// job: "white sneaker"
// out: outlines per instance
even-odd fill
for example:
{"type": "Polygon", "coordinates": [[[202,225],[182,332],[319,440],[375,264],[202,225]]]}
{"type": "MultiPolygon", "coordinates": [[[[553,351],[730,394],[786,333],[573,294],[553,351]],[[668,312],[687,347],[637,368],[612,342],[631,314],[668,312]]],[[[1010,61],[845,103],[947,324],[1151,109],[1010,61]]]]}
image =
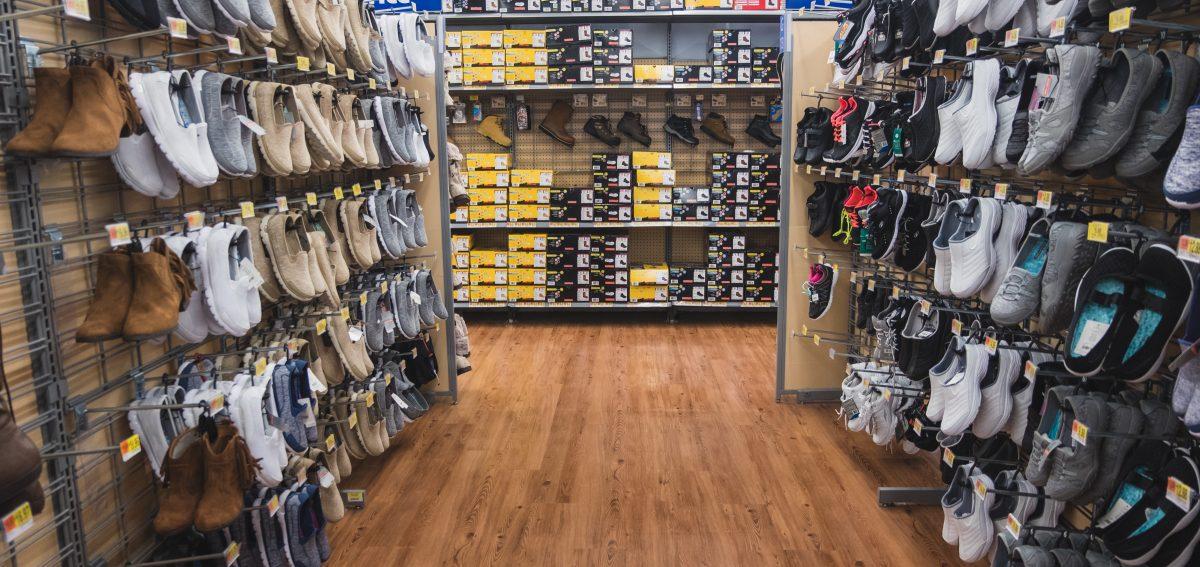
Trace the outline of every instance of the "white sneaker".
{"type": "Polygon", "coordinates": [[[992,546],[995,536],[995,530],[988,513],[994,502],[994,483],[982,470],[977,469],[968,479],[969,486],[964,489],[968,492],[963,496],[963,501],[953,515],[958,519],[958,532],[959,556],[962,561],[972,563],[981,560],[992,546]]]}
{"type": "Polygon", "coordinates": [[[131,83],[131,90],[143,119],[159,148],[175,169],[186,182],[195,187],[204,187],[217,182],[219,170],[208,145],[206,124],[200,121],[202,114],[191,76],[187,71],[180,70],[173,73],[159,72],[141,74],[140,79],[131,83]]]}
{"type": "Polygon", "coordinates": [[[960,521],[956,514],[961,505],[970,498],[969,475],[972,464],[959,465],[955,470],[953,477],[941,499],[941,505],[943,514],[942,540],[949,544],[958,545],[960,538],[960,521]]]}
{"type": "Polygon", "coordinates": [[[942,382],[944,404],[945,408],[940,425],[940,433],[946,436],[953,436],[962,434],[970,427],[978,413],[981,401],[980,385],[987,370],[988,362],[988,355],[984,346],[980,344],[966,344],[964,360],[960,371],[950,375],[942,382]]]}
{"type": "Polygon", "coordinates": [[[949,165],[956,159],[963,149],[962,128],[958,118],[959,111],[967,106],[971,98],[972,82],[963,78],[958,81],[954,93],[944,102],[938,106],[939,132],[938,144],[934,156],[936,162],[943,165],[949,165]]]}
{"type": "Polygon", "coordinates": [[[429,41],[430,37],[424,23],[417,13],[402,14],[401,35],[407,60],[412,70],[422,76],[431,76],[435,70],[434,47],[429,41]]]}
{"type": "MultiPolygon", "coordinates": [[[[266,487],[278,486],[283,480],[283,471],[288,461],[286,445],[282,431],[268,422],[263,415],[264,406],[273,412],[274,404],[268,403],[268,386],[271,382],[265,378],[256,378],[248,374],[241,374],[235,380],[235,389],[231,394],[231,415],[246,443],[249,453],[258,460],[257,478],[266,487]],[[238,387],[237,382],[241,382],[241,388],[238,387]]],[[[272,376],[275,364],[270,362],[264,376],[272,376]]]]}
{"type": "Polygon", "coordinates": [[[1032,36],[1041,36],[1037,24],[1038,0],[1024,0],[1013,18],[1011,28],[1018,28],[1023,31],[1028,29],[1027,35],[1032,36]]]}
{"type": "Polygon", "coordinates": [[[847,428],[851,431],[862,431],[866,428],[868,419],[864,419],[863,408],[866,390],[861,376],[852,369],[852,373],[842,382],[841,408],[840,412],[845,421],[847,428]]]}
{"type": "Polygon", "coordinates": [[[398,15],[378,15],[377,18],[383,38],[388,60],[395,72],[405,78],[412,78],[412,69],[409,63],[400,29],[402,17],[398,15]]]}
{"type": "Polygon", "coordinates": [[[228,333],[234,336],[243,336],[261,320],[261,306],[258,290],[263,280],[255,268],[251,256],[249,236],[246,227],[222,223],[209,233],[206,240],[206,251],[202,268],[206,282],[205,300],[213,316],[228,333]]]}
{"type": "Polygon", "coordinates": [[[1012,202],[1002,204],[1002,216],[1000,228],[994,241],[996,256],[995,268],[990,279],[980,293],[980,297],[986,302],[990,303],[995,295],[999,290],[1010,268],[1014,262],[1021,242],[1025,235],[1025,229],[1029,212],[1025,205],[1012,202]]]}
{"type": "Polygon", "coordinates": [[[1078,0],[1060,0],[1052,4],[1047,0],[1038,0],[1037,5],[1036,17],[1037,29],[1039,36],[1045,37],[1049,37],[1052,25],[1055,20],[1060,17],[1066,17],[1068,22],[1082,9],[1086,7],[1086,2],[1082,3],[1078,0]]]}
{"type": "Polygon", "coordinates": [[[949,240],[950,257],[954,267],[951,274],[950,290],[953,295],[960,298],[968,298],[979,292],[990,280],[995,269],[996,259],[996,248],[992,245],[1002,217],[1002,209],[999,201],[989,198],[971,198],[964,211],[971,214],[964,214],[964,219],[957,231],[949,240]]]}
{"type": "Polygon", "coordinates": [[[1012,410],[1004,429],[1018,446],[1023,446],[1025,434],[1028,427],[1030,406],[1033,400],[1034,387],[1032,382],[1019,375],[1014,386],[1015,390],[1012,394],[1012,410]]]}
{"type": "Polygon", "coordinates": [[[995,101],[1000,79],[1000,63],[996,58],[975,61],[969,64],[971,79],[970,97],[964,106],[956,112],[955,122],[961,130],[963,166],[969,169],[980,169],[985,167],[990,160],[993,150],[997,123],[995,101]]]}
{"type": "Polygon", "coordinates": [[[953,336],[941,360],[929,370],[930,393],[929,402],[926,408],[926,415],[931,421],[938,422],[942,421],[945,415],[945,392],[943,384],[962,371],[965,366],[964,354],[965,350],[965,340],[957,336],[953,336]]]}
{"type": "Polygon", "coordinates": [[[871,436],[874,443],[881,446],[885,445],[895,438],[897,417],[888,400],[884,398],[882,393],[879,389],[873,388],[865,396],[863,413],[868,424],[867,429],[871,436]]]}
{"type": "Polygon", "coordinates": [[[986,23],[986,19],[987,13],[985,8],[979,12],[976,16],[967,23],[968,30],[975,35],[981,35],[987,32],[986,23]]]}
{"type": "MultiPolygon", "coordinates": [[[[1015,16],[1020,9],[1024,2],[1023,0],[990,0],[985,11],[985,28],[989,31],[998,31],[1006,26],[1015,16]]],[[[1031,29],[1021,28],[1028,35],[1032,35],[1035,30],[1031,29]]]]}
{"type": "Polygon", "coordinates": [[[118,174],[125,183],[139,193],[152,198],[173,198],[179,192],[179,180],[176,172],[159,149],[152,135],[148,132],[121,137],[117,149],[111,159],[118,174]]]}
{"type": "Polygon", "coordinates": [[[968,202],[967,198],[950,202],[947,206],[932,245],[935,253],[934,280],[934,287],[939,294],[947,296],[951,295],[951,285],[953,278],[953,262],[950,247],[950,240],[958,231],[963,222],[962,214],[968,202]]]}
{"type": "Polygon", "coordinates": [[[957,28],[959,24],[957,20],[957,8],[958,0],[943,0],[938,5],[934,23],[933,30],[936,36],[941,37],[947,36],[957,28]]]}
{"type": "MultiPolygon", "coordinates": [[[[973,23],[976,18],[986,14],[986,9],[988,4],[988,0],[957,0],[955,8],[955,13],[956,27],[973,23]]],[[[972,33],[979,33],[972,29],[972,33]]]]}
{"type": "Polygon", "coordinates": [[[996,355],[998,359],[998,369],[995,376],[988,376],[981,385],[981,401],[979,411],[971,427],[972,432],[979,440],[992,437],[1001,431],[1007,425],[1012,409],[1012,401],[1011,386],[1019,375],[1021,368],[1021,356],[1018,352],[1007,347],[1008,343],[1001,340],[996,355]]]}

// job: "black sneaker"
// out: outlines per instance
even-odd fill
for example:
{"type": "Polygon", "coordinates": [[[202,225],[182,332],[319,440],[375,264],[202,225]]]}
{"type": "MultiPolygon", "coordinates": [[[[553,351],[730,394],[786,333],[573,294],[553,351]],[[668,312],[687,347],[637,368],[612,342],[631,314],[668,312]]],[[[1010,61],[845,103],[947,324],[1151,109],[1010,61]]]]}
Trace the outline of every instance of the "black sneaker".
{"type": "Polygon", "coordinates": [[[818,108],[813,120],[804,131],[803,138],[806,149],[804,163],[812,165],[819,165],[822,161],[822,156],[833,144],[833,131],[831,122],[833,111],[827,108],[818,108]]]}
{"type": "Polygon", "coordinates": [[[1197,500],[1194,496],[1188,501],[1181,500],[1171,485],[1183,483],[1195,491],[1200,484],[1200,473],[1195,462],[1186,450],[1176,448],[1162,468],[1152,468],[1148,462],[1141,461],[1131,474],[1125,477],[1104,514],[1096,523],[1101,527],[1102,538],[1107,547],[1122,564],[1143,564],[1156,557],[1169,537],[1184,530],[1195,521],[1197,500]]]}
{"type": "Polygon", "coordinates": [[[895,3],[891,0],[880,0],[875,7],[876,11],[874,25],[871,35],[870,43],[872,59],[876,61],[890,62],[894,60],[895,46],[897,42],[896,37],[899,27],[899,21],[895,9],[895,3]]]}
{"type": "Polygon", "coordinates": [[[837,46],[835,62],[845,68],[861,53],[862,49],[869,37],[870,29],[875,19],[875,0],[859,0],[856,5],[839,17],[838,31],[841,36],[841,43],[837,46]]]}
{"type": "Polygon", "coordinates": [[[935,268],[936,258],[932,244],[938,233],[944,214],[951,199],[950,193],[943,191],[935,191],[931,197],[931,205],[929,209],[929,213],[921,223],[922,230],[925,234],[926,242],[925,263],[928,268],[935,268]]]}
{"type": "Polygon", "coordinates": [[[872,246],[871,257],[877,260],[890,258],[894,251],[900,219],[904,212],[907,205],[908,193],[902,190],[879,188],[878,193],[878,199],[868,213],[869,232],[872,239],[872,246]]]}
{"type": "Polygon", "coordinates": [[[837,278],[837,273],[831,266],[820,263],[815,263],[810,266],[810,276],[804,287],[805,292],[809,295],[809,318],[813,320],[819,319],[827,313],[832,304],[832,295],[837,278]]]}
{"type": "Polygon", "coordinates": [[[835,163],[844,163],[857,156],[862,149],[863,143],[863,127],[866,117],[873,113],[874,102],[869,100],[850,96],[849,101],[855,107],[844,115],[842,142],[835,144],[823,154],[823,159],[828,162],[835,163]]]}
{"type": "Polygon", "coordinates": [[[806,201],[809,223],[809,231],[811,235],[818,236],[826,231],[831,223],[834,210],[831,205],[836,199],[836,188],[839,184],[819,181],[814,183],[815,191],[806,201]]]}
{"type": "Polygon", "coordinates": [[[664,124],[664,129],[667,133],[676,137],[685,143],[694,146],[699,145],[699,140],[695,137],[691,119],[672,114],[664,124]]]}
{"type": "Polygon", "coordinates": [[[815,107],[809,107],[805,109],[803,117],[796,125],[796,139],[793,160],[797,165],[804,164],[808,149],[805,134],[807,129],[816,118],[819,108],[815,107]]]}
{"type": "Polygon", "coordinates": [[[903,54],[913,55],[918,51],[917,47],[920,41],[921,30],[918,18],[918,11],[913,0],[900,0],[897,7],[899,25],[896,31],[896,36],[898,40],[898,45],[903,54]]]}
{"type": "Polygon", "coordinates": [[[645,147],[649,147],[652,141],[642,120],[640,113],[626,111],[618,123],[618,131],[641,144],[645,147]]]}
{"type": "Polygon", "coordinates": [[[902,136],[904,146],[903,151],[909,171],[918,169],[931,159],[936,149],[940,132],[936,108],[941,104],[945,94],[945,77],[939,76],[918,78],[916,92],[914,96],[912,113],[903,126],[902,136]]]}
{"type": "Polygon", "coordinates": [[[753,138],[771,147],[777,147],[781,142],[781,138],[774,133],[771,127],[769,117],[765,115],[754,115],[751,120],[745,131],[753,138]]]}
{"type": "Polygon", "coordinates": [[[588,120],[583,128],[586,133],[594,137],[608,145],[614,147],[620,145],[620,138],[612,132],[610,123],[607,117],[600,115],[593,115],[588,120]]]}
{"type": "Polygon", "coordinates": [[[872,310],[874,304],[877,291],[874,287],[872,278],[866,277],[859,281],[857,289],[858,291],[855,298],[855,308],[854,325],[860,329],[866,329],[872,310]]]}
{"type": "Polygon", "coordinates": [[[934,44],[938,38],[933,29],[939,7],[939,0],[915,0],[912,4],[913,9],[916,13],[919,30],[919,43],[920,47],[919,51],[932,53],[934,44]]]}
{"type": "Polygon", "coordinates": [[[922,226],[922,222],[928,217],[933,201],[929,196],[913,192],[908,195],[908,204],[901,218],[896,247],[893,257],[893,262],[901,269],[910,273],[916,270],[924,263],[929,244],[928,237],[922,226]]]}
{"type": "Polygon", "coordinates": [[[1009,163],[1019,163],[1027,144],[1029,133],[1028,113],[1031,100],[1037,84],[1036,76],[1043,71],[1044,64],[1038,60],[1029,60],[1025,66],[1020,78],[1014,80],[1013,89],[1020,82],[1020,99],[1012,119],[1012,130],[1005,149],[1005,157],[1009,163]]]}
{"type": "Polygon", "coordinates": [[[1143,248],[1133,278],[1137,281],[1135,289],[1129,291],[1124,299],[1130,303],[1127,320],[1117,323],[1121,328],[1116,331],[1115,345],[1141,345],[1110,349],[1104,365],[1117,378],[1134,382],[1142,382],[1157,372],[1171,338],[1186,316],[1193,288],[1193,277],[1187,266],[1168,245],[1159,243],[1143,248]],[[1145,340],[1133,341],[1134,336],[1145,340]]]}
{"type": "Polygon", "coordinates": [[[929,370],[944,356],[951,333],[951,317],[948,312],[932,308],[928,314],[923,313],[919,305],[910,310],[900,335],[908,341],[910,352],[907,365],[903,367],[905,375],[914,380],[924,380],[928,378],[929,370]]]}

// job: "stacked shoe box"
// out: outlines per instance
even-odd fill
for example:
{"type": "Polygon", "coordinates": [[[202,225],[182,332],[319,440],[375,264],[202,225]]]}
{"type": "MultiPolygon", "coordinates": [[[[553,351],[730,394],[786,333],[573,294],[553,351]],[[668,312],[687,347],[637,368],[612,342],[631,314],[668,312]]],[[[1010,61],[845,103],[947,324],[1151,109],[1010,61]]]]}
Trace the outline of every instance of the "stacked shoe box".
{"type": "Polygon", "coordinates": [[[473,234],[461,234],[451,236],[453,285],[454,289],[454,301],[463,303],[470,302],[470,253],[474,244],[473,234]]]}
{"type": "Polygon", "coordinates": [[[519,84],[547,84],[549,75],[549,59],[546,38],[546,32],[542,30],[503,30],[503,41],[505,57],[505,83],[510,85],[519,84]]]}
{"type": "Polygon", "coordinates": [[[547,298],[547,252],[549,235],[545,233],[510,233],[508,237],[508,300],[512,302],[544,302],[547,298]]]}
{"type": "Polygon", "coordinates": [[[621,12],[646,11],[665,11],[675,9],[683,9],[685,5],[684,0],[508,0],[508,10],[512,12],[621,12]]]}
{"type": "Polygon", "coordinates": [[[551,209],[551,187],[553,183],[553,174],[552,170],[527,169],[514,169],[509,172],[508,207],[508,218],[510,222],[543,222],[552,220],[551,209]]]}
{"type": "Polygon", "coordinates": [[[461,30],[447,33],[448,66],[451,70],[447,78],[452,85],[505,85],[505,52],[504,48],[505,30],[461,30]]]}
{"type": "Polygon", "coordinates": [[[623,303],[629,301],[628,235],[616,233],[601,234],[553,234],[548,237],[546,254],[547,270],[546,298],[550,302],[614,302],[623,303]]]}
{"type": "Polygon", "coordinates": [[[685,264],[670,266],[668,294],[670,301],[689,301],[702,302],[707,300],[707,269],[705,264],[685,264]]]}
{"type": "Polygon", "coordinates": [[[713,231],[708,234],[707,263],[705,278],[706,300],[712,302],[744,301],[749,302],[775,302],[775,279],[777,270],[776,251],[764,248],[748,249],[746,233],[730,231],[713,231]]]}
{"type": "Polygon", "coordinates": [[[468,299],[472,303],[501,303],[509,301],[508,292],[508,250],[479,250],[473,249],[468,252],[468,261],[469,271],[468,275],[469,287],[468,299]]]}
{"type": "Polygon", "coordinates": [[[633,190],[633,220],[647,222],[672,220],[673,210],[672,204],[673,194],[672,189],[675,183],[675,172],[672,168],[672,155],[668,152],[635,151],[632,155],[632,165],[635,171],[635,186],[633,190]]]}
{"type": "Polygon", "coordinates": [[[629,301],[634,302],[665,302],[670,300],[669,292],[670,270],[667,264],[646,264],[629,269],[629,301]]]}
{"type": "Polygon", "coordinates": [[[511,178],[508,154],[496,153],[471,153],[464,156],[467,169],[467,185],[470,202],[469,207],[459,207],[452,215],[452,222],[478,222],[482,223],[505,222],[509,219],[509,187],[511,178]]]}
{"type": "Polygon", "coordinates": [[[673,187],[672,192],[672,221],[711,221],[712,199],[712,190],[708,187],[673,187]]]}
{"type": "Polygon", "coordinates": [[[546,37],[549,83],[555,84],[595,83],[602,84],[634,82],[633,51],[633,30],[628,28],[604,29],[593,29],[590,23],[546,29],[546,37]]]}
{"type": "Polygon", "coordinates": [[[778,222],[780,176],[779,157],[778,153],[718,152],[712,155],[712,176],[710,221],[778,222]]]}
{"type": "Polygon", "coordinates": [[[633,218],[633,187],[635,176],[631,154],[593,154],[592,160],[593,178],[592,194],[593,222],[631,222],[633,218]]]}
{"type": "Polygon", "coordinates": [[[628,256],[629,238],[627,234],[618,234],[609,233],[592,235],[592,248],[590,257],[591,267],[591,278],[590,294],[592,302],[621,303],[632,301],[629,288],[630,276],[628,256]]]}
{"type": "Polygon", "coordinates": [[[443,0],[442,6],[444,12],[464,13],[493,13],[501,11],[503,4],[503,0],[443,0]]]}
{"type": "Polygon", "coordinates": [[[752,42],[752,34],[750,29],[729,29],[725,30],[712,30],[710,38],[710,65],[676,65],[674,69],[674,83],[707,83],[746,84],[779,83],[780,79],[777,66],[779,51],[777,47],[753,47],[752,42]]]}

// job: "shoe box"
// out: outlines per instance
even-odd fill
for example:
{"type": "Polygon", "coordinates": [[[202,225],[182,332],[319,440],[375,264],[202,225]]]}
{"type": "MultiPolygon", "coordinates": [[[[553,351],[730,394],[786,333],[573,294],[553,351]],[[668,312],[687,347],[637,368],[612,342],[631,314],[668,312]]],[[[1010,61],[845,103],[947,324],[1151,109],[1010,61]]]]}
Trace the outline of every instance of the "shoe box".
{"type": "Polygon", "coordinates": [[[593,46],[589,44],[577,45],[579,44],[546,49],[547,60],[546,64],[554,66],[561,66],[579,64],[586,64],[591,65],[593,61],[593,46]]]}
{"type": "Polygon", "coordinates": [[[636,64],[634,68],[633,82],[638,84],[649,83],[669,83],[673,82],[674,76],[674,66],[663,64],[636,64]]]}
{"type": "Polygon", "coordinates": [[[750,83],[780,83],[780,78],[778,66],[774,64],[769,64],[765,65],[755,65],[750,68],[750,83]]]}
{"type": "Polygon", "coordinates": [[[509,196],[509,192],[508,188],[500,187],[473,187],[468,189],[468,194],[472,205],[482,206],[487,205],[504,205],[508,204],[509,196]]]}
{"type": "Polygon", "coordinates": [[[470,205],[468,208],[468,222],[477,223],[508,222],[508,205],[504,204],[497,204],[495,205],[470,205]]]}
{"type": "Polygon", "coordinates": [[[779,171],[779,154],[768,152],[713,152],[711,164],[714,171],[722,170],[731,171],[745,170],[752,171],[779,171]]]}
{"type": "Polygon", "coordinates": [[[472,303],[503,303],[509,301],[508,296],[508,286],[488,285],[472,285],[469,289],[469,301],[472,303]]]}
{"type": "Polygon", "coordinates": [[[509,285],[507,290],[508,302],[545,302],[547,299],[547,287],[544,285],[509,285]]]}
{"type": "Polygon", "coordinates": [[[593,206],[593,222],[632,222],[633,218],[633,204],[597,204],[593,206]]]}
{"type": "Polygon", "coordinates": [[[473,248],[474,236],[471,234],[457,234],[451,236],[452,251],[455,253],[469,252],[473,248]]]}
{"type": "Polygon", "coordinates": [[[443,7],[449,7],[449,11],[456,13],[486,13],[499,12],[501,7],[501,0],[444,0],[443,7]]]}
{"type": "Polygon", "coordinates": [[[674,66],[674,83],[701,84],[713,83],[713,67],[710,65],[680,65],[678,64],[674,66]]]}
{"type": "Polygon", "coordinates": [[[713,65],[732,66],[743,65],[748,66],[752,65],[752,52],[753,48],[749,45],[737,45],[731,46],[713,47],[710,52],[710,60],[713,65]]]}
{"type": "Polygon", "coordinates": [[[750,29],[715,29],[710,32],[710,39],[709,50],[728,48],[745,47],[750,48],[752,45],[752,33],[750,29]]]}
{"type": "Polygon", "coordinates": [[[547,222],[551,221],[551,207],[547,204],[508,204],[508,216],[509,222],[547,222]]]}
{"type": "Polygon", "coordinates": [[[669,270],[669,296],[671,301],[705,301],[707,294],[707,269],[702,265],[698,264],[672,265],[669,270]]]}
{"type": "Polygon", "coordinates": [[[507,197],[509,204],[527,204],[550,205],[551,195],[551,189],[547,187],[515,187],[507,189],[507,197]]]}
{"type": "Polygon", "coordinates": [[[546,48],[546,34],[545,30],[535,30],[507,29],[502,31],[502,44],[504,48],[546,48]]]}
{"type": "Polygon", "coordinates": [[[547,47],[562,47],[572,45],[592,45],[592,28],[591,24],[580,24],[567,26],[546,28],[546,43],[547,47]]]}
{"type": "Polygon", "coordinates": [[[777,222],[780,198],[779,189],[780,182],[779,153],[733,152],[717,152],[712,154],[711,165],[711,199],[710,216],[713,221],[777,222]]]}
{"type": "Polygon", "coordinates": [[[594,83],[593,67],[589,64],[577,64],[573,65],[557,66],[553,65],[548,68],[548,82],[551,84],[587,84],[594,83]]]}
{"type": "Polygon", "coordinates": [[[593,81],[597,84],[626,84],[634,82],[634,67],[631,65],[595,65],[593,68],[593,81]]]}
{"type": "Polygon", "coordinates": [[[632,164],[632,154],[606,153],[608,154],[592,154],[592,168],[593,172],[614,172],[629,171],[633,169],[632,164]]]}
{"type": "Polygon", "coordinates": [[[553,171],[545,169],[514,169],[509,171],[508,184],[511,187],[543,187],[550,188],[553,184],[553,171]]]}
{"type": "Polygon", "coordinates": [[[594,29],[592,33],[593,40],[592,45],[598,48],[628,48],[633,46],[633,30],[628,28],[617,28],[615,29],[594,29]]]}
{"type": "Polygon", "coordinates": [[[748,65],[712,65],[712,71],[713,83],[718,84],[748,84],[752,83],[752,67],[748,65]]]}
{"type": "Polygon", "coordinates": [[[634,178],[634,174],[632,170],[616,170],[612,171],[593,171],[593,187],[597,189],[620,188],[630,188],[633,184],[634,178]]]}
{"type": "Polygon", "coordinates": [[[534,251],[545,252],[549,250],[551,235],[544,233],[510,233],[508,236],[508,251],[534,251]]]}
{"type": "Polygon", "coordinates": [[[518,67],[509,66],[504,68],[505,84],[511,85],[534,84],[548,84],[549,78],[549,72],[548,67],[544,66],[518,67]]]}
{"type": "MultiPolygon", "coordinates": [[[[633,51],[631,47],[593,47],[591,51],[593,64],[602,66],[623,65],[633,65],[633,51]]],[[[637,81],[637,73],[635,68],[634,80],[637,81]]]]}
{"type": "MultiPolygon", "coordinates": [[[[633,169],[671,169],[673,165],[672,156],[671,152],[641,151],[634,151],[630,156],[629,162],[633,169]]],[[[592,168],[595,169],[595,163],[592,168]]]]}
{"type": "Polygon", "coordinates": [[[474,152],[465,154],[463,163],[468,171],[481,170],[508,170],[510,156],[506,153],[483,153],[474,152]]]}

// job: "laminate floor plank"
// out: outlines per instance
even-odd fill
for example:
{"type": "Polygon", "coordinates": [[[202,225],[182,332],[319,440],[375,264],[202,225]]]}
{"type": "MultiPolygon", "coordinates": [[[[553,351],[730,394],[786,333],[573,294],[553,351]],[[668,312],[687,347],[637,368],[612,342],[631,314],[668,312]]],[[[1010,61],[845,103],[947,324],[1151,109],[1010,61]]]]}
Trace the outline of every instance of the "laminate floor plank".
{"type": "Polygon", "coordinates": [[[474,370],[460,378],[460,404],[436,403],[432,411],[399,434],[385,456],[357,463],[340,488],[366,488],[367,504],[328,529],[334,552],[330,565],[603,565],[626,566],[689,565],[881,565],[904,566],[959,565],[955,548],[940,542],[941,508],[879,508],[875,502],[876,487],[937,485],[936,470],[928,460],[875,446],[866,435],[848,433],[837,420],[834,406],[774,402],[775,329],[773,324],[753,322],[608,322],[547,319],[510,324],[480,321],[470,326],[474,370]]]}

